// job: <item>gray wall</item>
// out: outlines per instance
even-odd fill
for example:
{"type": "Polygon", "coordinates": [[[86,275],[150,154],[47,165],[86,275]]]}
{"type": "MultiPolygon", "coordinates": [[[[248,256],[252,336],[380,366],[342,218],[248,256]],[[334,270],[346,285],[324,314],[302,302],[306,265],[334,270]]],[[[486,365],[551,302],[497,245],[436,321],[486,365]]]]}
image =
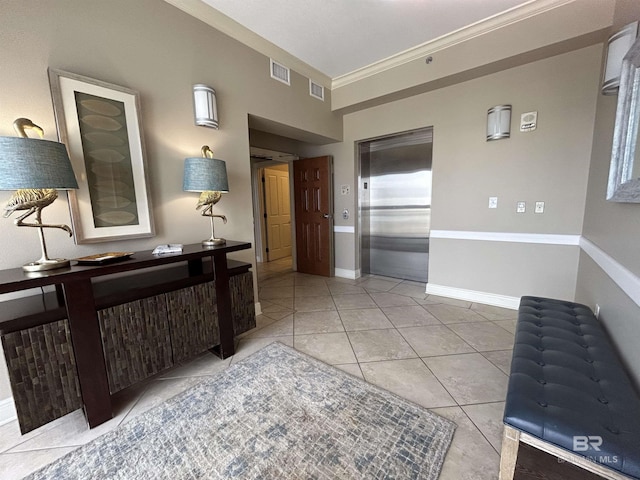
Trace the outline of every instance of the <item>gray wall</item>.
{"type": "MultiPolygon", "coordinates": [[[[314,149],[313,154],[332,153],[335,160],[335,211],[340,213],[344,207],[355,213],[357,205],[357,187],[352,195],[342,196],[338,190],[341,184],[357,184],[356,141],[430,126],[434,127],[432,230],[510,234],[569,235],[575,240],[573,245],[502,242],[459,239],[432,238],[428,281],[435,285],[516,298],[527,293],[572,299],[575,291],[579,249],[577,244],[582,228],[596,100],[599,86],[602,46],[598,44],[445,88],[346,115],[344,119],[344,143],[314,149]],[[513,106],[511,139],[492,142],[485,141],[487,108],[507,103],[513,106]],[[538,110],[539,128],[530,134],[518,132],[520,113],[538,110]],[[546,201],[545,214],[533,214],[534,201],[546,201]],[[487,208],[489,195],[499,197],[498,208],[494,211],[487,208]],[[517,201],[527,201],[527,213],[515,213],[517,201]]],[[[346,221],[338,215],[335,223],[340,226],[353,226],[356,233],[336,233],[336,269],[358,270],[357,215],[346,221]]]]}
{"type": "MultiPolygon", "coordinates": [[[[194,210],[198,194],[182,192],[182,170],[184,157],[199,155],[201,145],[209,144],[217,157],[227,161],[230,191],[215,208],[229,218],[228,224],[217,226],[216,233],[227,238],[253,242],[249,148],[248,114],[327,138],[340,139],[342,134],[341,117],[330,110],[330,91],[326,103],[308,96],[308,79],[293,71],[291,88],[270,78],[268,58],[160,0],[66,0],[46,1],[2,0],[0,11],[0,135],[13,137],[12,122],[19,117],[28,117],[45,129],[45,139],[56,140],[57,136],[46,68],[57,68],[140,91],[142,122],[146,141],[148,169],[157,233],[155,238],[77,246],[62,232],[55,230],[46,232],[50,256],[72,258],[105,251],[132,251],[150,249],[163,242],[197,243],[207,236],[208,223],[194,210]],[[192,92],[193,83],[207,83],[217,90],[220,131],[193,126],[192,92]]],[[[36,231],[14,227],[11,219],[1,219],[0,240],[0,269],[14,268],[41,256],[36,231]]],[[[44,220],[53,223],[70,223],[66,198],[63,192],[61,198],[44,211],[44,220]]],[[[10,396],[4,361],[0,357],[0,400],[10,396]]],[[[253,250],[233,255],[238,259],[255,262],[253,250]]],[[[0,192],[0,202],[5,202],[12,192],[0,192]]]]}
{"type": "MultiPolygon", "coordinates": [[[[600,316],[635,378],[636,384],[640,386],[640,350],[637,343],[640,338],[640,260],[637,240],[640,236],[640,205],[608,202],[605,198],[611,152],[617,97],[597,96],[597,110],[585,211],[583,236],[601,250],[611,264],[608,271],[603,270],[589,255],[582,254],[580,258],[575,299],[592,307],[597,304],[601,307],[600,316]],[[619,272],[624,273],[625,268],[635,290],[631,299],[609,275],[619,272]]],[[[626,24],[640,19],[640,2],[633,0],[617,0],[613,33],[626,24]]]]}

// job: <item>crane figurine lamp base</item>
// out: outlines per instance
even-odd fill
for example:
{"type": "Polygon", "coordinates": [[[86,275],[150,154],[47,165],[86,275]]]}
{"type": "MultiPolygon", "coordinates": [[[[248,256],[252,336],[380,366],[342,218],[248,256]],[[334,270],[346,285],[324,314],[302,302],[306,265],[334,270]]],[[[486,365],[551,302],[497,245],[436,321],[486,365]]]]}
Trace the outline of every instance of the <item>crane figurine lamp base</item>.
{"type": "Polygon", "coordinates": [[[47,259],[45,260],[41,260],[23,265],[23,270],[30,272],[38,272],[57,269],[60,268],[70,267],[70,261],[66,259],[47,259]]]}
{"type": "Polygon", "coordinates": [[[225,245],[227,241],[223,238],[210,238],[210,239],[202,241],[202,245],[205,247],[212,247],[216,246],[225,245]]]}
{"type": "Polygon", "coordinates": [[[226,240],[223,238],[216,238],[214,231],[214,223],[213,218],[217,217],[222,219],[225,224],[227,220],[224,215],[214,215],[211,208],[210,208],[202,212],[202,216],[208,216],[210,219],[211,233],[211,237],[207,240],[202,241],[202,245],[206,248],[209,248],[226,244],[226,240]]]}

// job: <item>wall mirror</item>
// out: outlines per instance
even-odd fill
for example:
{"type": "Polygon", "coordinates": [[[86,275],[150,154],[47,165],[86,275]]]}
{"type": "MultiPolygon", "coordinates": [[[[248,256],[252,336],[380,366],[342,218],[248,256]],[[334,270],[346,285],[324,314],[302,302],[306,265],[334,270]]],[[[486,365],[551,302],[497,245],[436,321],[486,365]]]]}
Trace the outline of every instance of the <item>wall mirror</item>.
{"type": "Polygon", "coordinates": [[[638,140],[638,123],[640,116],[640,38],[635,43],[624,58],[621,75],[613,141],[612,154],[606,199],[611,201],[633,203],[640,203],[640,156],[637,152],[640,148],[638,140]]]}

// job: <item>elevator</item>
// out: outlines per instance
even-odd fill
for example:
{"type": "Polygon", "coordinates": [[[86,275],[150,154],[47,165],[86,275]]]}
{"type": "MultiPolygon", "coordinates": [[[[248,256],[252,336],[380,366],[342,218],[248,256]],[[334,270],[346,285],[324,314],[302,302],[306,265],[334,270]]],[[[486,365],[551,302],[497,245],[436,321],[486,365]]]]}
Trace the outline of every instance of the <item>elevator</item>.
{"type": "Polygon", "coordinates": [[[429,127],[396,135],[359,142],[360,187],[359,192],[361,271],[366,274],[373,274],[427,283],[428,268],[432,186],[432,162],[433,128],[429,127]]]}

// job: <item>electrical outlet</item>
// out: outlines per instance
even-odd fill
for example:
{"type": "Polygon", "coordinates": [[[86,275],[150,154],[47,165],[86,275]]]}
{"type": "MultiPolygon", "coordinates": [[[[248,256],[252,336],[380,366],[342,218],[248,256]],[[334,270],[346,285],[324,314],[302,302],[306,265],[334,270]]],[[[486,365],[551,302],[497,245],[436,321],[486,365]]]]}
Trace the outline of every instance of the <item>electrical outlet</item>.
{"type": "Polygon", "coordinates": [[[497,208],[498,198],[499,197],[489,197],[489,199],[488,208],[493,209],[497,208]]]}
{"type": "Polygon", "coordinates": [[[522,201],[518,201],[517,204],[516,212],[519,213],[525,213],[526,211],[526,202],[522,201]]]}
{"type": "Polygon", "coordinates": [[[545,203],[544,201],[536,201],[535,204],[535,213],[544,213],[545,203]]]}
{"type": "Polygon", "coordinates": [[[341,185],[341,195],[349,195],[350,191],[350,185],[341,185]]]}

